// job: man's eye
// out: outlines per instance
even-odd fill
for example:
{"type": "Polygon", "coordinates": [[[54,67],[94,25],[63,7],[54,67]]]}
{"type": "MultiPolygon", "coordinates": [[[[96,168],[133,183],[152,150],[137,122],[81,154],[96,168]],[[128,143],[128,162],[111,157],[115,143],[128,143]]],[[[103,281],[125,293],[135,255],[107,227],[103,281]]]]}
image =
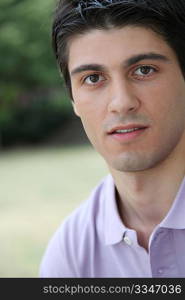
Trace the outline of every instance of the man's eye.
{"type": "Polygon", "coordinates": [[[102,75],[98,74],[93,74],[88,76],[84,79],[85,84],[86,83],[92,85],[104,80],[104,77],[102,75]]]}
{"type": "Polygon", "coordinates": [[[138,68],[137,68],[134,73],[135,76],[137,77],[141,76],[140,77],[148,76],[157,71],[156,70],[154,67],[148,66],[142,66],[138,68]]]}

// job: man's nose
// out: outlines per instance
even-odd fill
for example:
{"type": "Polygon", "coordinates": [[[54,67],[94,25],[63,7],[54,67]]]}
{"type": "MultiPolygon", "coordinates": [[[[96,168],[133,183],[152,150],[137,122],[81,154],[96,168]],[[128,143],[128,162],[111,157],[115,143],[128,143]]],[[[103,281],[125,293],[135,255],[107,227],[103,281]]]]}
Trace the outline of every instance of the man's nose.
{"type": "Polygon", "coordinates": [[[130,114],[137,111],[140,106],[140,101],[138,97],[137,93],[132,84],[123,80],[115,81],[117,82],[113,82],[109,91],[109,98],[108,111],[110,112],[122,114],[130,114]]]}

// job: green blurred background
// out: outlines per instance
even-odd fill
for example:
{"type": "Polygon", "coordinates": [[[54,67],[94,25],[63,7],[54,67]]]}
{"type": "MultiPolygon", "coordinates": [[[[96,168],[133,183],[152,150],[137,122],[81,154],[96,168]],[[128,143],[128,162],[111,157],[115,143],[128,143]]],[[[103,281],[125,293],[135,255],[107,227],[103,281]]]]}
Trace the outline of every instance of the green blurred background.
{"type": "Polygon", "coordinates": [[[53,13],[57,0],[0,0],[0,225],[1,254],[0,259],[0,277],[37,277],[41,259],[49,239],[64,218],[76,207],[87,198],[92,189],[107,172],[105,164],[101,157],[92,149],[85,135],[80,121],[73,113],[71,103],[67,96],[62,79],[59,74],[51,46],[51,25],[53,13]]]}

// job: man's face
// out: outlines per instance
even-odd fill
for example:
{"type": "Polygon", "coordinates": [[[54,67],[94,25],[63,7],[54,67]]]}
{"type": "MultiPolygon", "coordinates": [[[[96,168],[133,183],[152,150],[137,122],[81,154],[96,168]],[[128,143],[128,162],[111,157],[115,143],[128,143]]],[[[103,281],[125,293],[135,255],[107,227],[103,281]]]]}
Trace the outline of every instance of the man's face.
{"type": "Polygon", "coordinates": [[[71,78],[72,90],[75,112],[81,119],[85,130],[92,144],[103,157],[111,168],[125,172],[146,170],[155,166],[174,154],[184,149],[185,139],[185,82],[174,52],[163,39],[151,30],[140,27],[127,26],[120,29],[100,30],[93,30],[80,36],[75,37],[69,44],[69,71],[71,78]]]}

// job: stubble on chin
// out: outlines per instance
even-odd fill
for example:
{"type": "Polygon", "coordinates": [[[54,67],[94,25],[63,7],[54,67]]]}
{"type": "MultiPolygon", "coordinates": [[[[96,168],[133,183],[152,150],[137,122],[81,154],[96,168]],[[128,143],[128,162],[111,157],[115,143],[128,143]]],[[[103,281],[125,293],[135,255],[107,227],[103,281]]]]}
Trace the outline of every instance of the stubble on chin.
{"type": "Polygon", "coordinates": [[[111,168],[118,170],[116,171],[127,172],[133,172],[145,170],[148,166],[148,163],[147,163],[145,158],[140,155],[132,154],[123,154],[118,157],[114,159],[113,160],[111,163],[111,168]]]}

